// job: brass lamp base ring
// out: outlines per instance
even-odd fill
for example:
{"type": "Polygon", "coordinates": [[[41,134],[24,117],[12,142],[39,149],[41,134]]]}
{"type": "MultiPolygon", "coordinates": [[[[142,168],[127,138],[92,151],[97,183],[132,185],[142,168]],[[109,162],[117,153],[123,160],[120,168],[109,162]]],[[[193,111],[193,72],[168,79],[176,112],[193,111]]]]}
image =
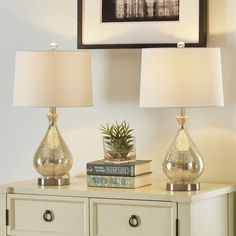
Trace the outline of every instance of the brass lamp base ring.
{"type": "Polygon", "coordinates": [[[38,185],[41,186],[56,186],[69,185],[70,183],[70,179],[69,175],[66,175],[60,178],[48,178],[42,177],[38,178],[38,185]]]}
{"type": "Polygon", "coordinates": [[[172,191],[196,191],[200,190],[200,183],[183,184],[168,183],[167,182],[166,188],[167,190],[172,191]]]}

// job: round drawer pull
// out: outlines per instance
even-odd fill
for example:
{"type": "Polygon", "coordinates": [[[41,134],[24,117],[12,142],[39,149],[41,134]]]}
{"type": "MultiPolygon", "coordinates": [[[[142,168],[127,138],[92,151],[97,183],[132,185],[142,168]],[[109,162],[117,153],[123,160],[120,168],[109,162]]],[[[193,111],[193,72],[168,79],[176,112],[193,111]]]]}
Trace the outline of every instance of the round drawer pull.
{"type": "Polygon", "coordinates": [[[50,210],[46,210],[44,214],[43,213],[43,217],[44,221],[48,222],[52,222],[54,219],[54,215],[52,211],[50,210]]]}
{"type": "Polygon", "coordinates": [[[140,224],[140,220],[138,216],[134,215],[132,215],[129,220],[129,225],[132,227],[138,227],[140,224]]]}

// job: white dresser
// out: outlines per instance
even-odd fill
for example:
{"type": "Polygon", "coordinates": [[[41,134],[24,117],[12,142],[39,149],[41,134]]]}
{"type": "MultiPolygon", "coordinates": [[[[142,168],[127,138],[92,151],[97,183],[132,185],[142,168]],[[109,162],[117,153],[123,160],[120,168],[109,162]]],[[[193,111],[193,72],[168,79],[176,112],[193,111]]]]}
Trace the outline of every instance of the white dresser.
{"type": "Polygon", "coordinates": [[[201,190],[197,192],[175,192],[165,191],[165,182],[155,182],[150,186],[134,189],[95,188],[87,187],[86,178],[72,178],[70,186],[56,187],[38,187],[35,180],[15,183],[1,186],[0,191],[0,236],[114,236],[230,236],[234,236],[234,191],[236,190],[234,185],[220,184],[201,184],[201,190]]]}

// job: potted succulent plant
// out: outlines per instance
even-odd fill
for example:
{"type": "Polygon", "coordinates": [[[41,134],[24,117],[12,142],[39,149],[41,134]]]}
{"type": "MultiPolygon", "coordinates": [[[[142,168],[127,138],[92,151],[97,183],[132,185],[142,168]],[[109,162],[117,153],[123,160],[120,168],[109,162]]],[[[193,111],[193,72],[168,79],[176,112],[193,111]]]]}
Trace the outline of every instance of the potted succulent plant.
{"type": "Polygon", "coordinates": [[[123,122],[119,124],[118,122],[109,126],[109,123],[105,126],[101,126],[101,132],[103,136],[104,154],[104,158],[105,162],[120,163],[136,161],[135,144],[135,138],[132,133],[133,131],[126,122],[127,121],[123,121],[123,122]]]}

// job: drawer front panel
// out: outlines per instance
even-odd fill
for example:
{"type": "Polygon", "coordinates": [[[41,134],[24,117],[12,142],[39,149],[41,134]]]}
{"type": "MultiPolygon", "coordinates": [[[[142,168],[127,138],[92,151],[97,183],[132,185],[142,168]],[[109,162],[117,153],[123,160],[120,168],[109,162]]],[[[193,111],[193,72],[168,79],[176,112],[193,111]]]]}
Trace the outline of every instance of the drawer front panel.
{"type": "Polygon", "coordinates": [[[177,217],[177,204],[169,202],[143,201],[122,200],[104,199],[91,199],[90,208],[90,215],[91,229],[90,227],[91,236],[146,236],[175,236],[175,224],[177,217]]]}
{"type": "Polygon", "coordinates": [[[88,206],[88,199],[84,198],[70,197],[41,196],[14,194],[9,194],[7,201],[8,208],[10,211],[8,231],[8,235],[27,236],[54,236],[58,235],[69,236],[88,236],[88,216],[87,212],[88,206]]]}

